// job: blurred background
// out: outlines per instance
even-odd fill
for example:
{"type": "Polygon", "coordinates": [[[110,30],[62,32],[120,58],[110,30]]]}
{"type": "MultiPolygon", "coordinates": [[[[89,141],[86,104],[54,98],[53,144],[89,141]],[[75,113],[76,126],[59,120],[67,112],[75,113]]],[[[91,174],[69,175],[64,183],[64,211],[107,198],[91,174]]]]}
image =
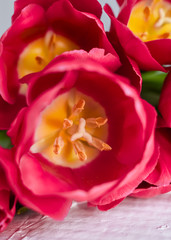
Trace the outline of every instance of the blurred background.
{"type": "MultiPolygon", "coordinates": [[[[13,10],[14,0],[0,0],[0,36],[10,27],[11,23],[11,17],[13,13],[13,10]]],[[[100,4],[101,3],[103,7],[105,3],[107,3],[111,6],[115,13],[117,13],[119,9],[117,4],[115,0],[99,0],[100,4]]],[[[110,21],[109,20],[105,13],[103,13],[102,18],[103,23],[104,21],[105,30],[108,30],[109,28],[110,21]]],[[[78,0],[80,1],[82,0],[78,0]]]]}

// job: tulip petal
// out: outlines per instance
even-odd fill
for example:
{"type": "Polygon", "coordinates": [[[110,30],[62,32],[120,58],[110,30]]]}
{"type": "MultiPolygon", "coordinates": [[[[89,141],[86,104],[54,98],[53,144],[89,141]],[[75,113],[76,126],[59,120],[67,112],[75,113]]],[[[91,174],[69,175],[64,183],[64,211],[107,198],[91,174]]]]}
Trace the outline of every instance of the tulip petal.
{"type": "Polygon", "coordinates": [[[65,198],[54,196],[44,196],[40,197],[36,195],[35,195],[26,188],[24,186],[20,179],[20,174],[17,169],[15,164],[12,161],[13,156],[13,152],[11,150],[7,150],[0,148],[0,156],[1,154],[0,162],[3,166],[7,174],[8,179],[11,184],[11,186],[16,193],[19,199],[22,204],[29,207],[30,208],[43,214],[46,214],[53,218],[57,220],[63,220],[66,216],[71,206],[72,202],[71,200],[66,200],[65,198]]]}
{"type": "Polygon", "coordinates": [[[12,104],[10,104],[6,102],[0,96],[0,129],[3,130],[9,129],[12,122],[15,118],[17,114],[20,110],[22,108],[26,106],[26,101],[25,96],[21,95],[20,94],[17,98],[16,103],[12,104]]]}
{"type": "Polygon", "coordinates": [[[141,186],[134,190],[134,191],[131,195],[131,196],[141,198],[149,198],[157,196],[157,195],[166,193],[170,191],[171,191],[171,184],[170,184],[167,186],[157,186],[151,185],[145,182],[144,181],[141,185],[141,186]]]}
{"type": "Polygon", "coordinates": [[[168,127],[171,127],[171,73],[169,73],[164,83],[160,97],[159,104],[158,108],[162,116],[166,122],[168,127]]]}
{"type": "MultiPolygon", "coordinates": [[[[81,3],[77,0],[70,0],[70,1],[74,7],[80,11],[87,12],[89,12],[96,15],[96,16],[100,18],[102,11],[101,6],[97,0],[91,0],[91,5],[90,2],[86,0],[82,0],[81,3]]],[[[33,3],[41,6],[46,10],[55,2],[57,1],[55,0],[20,0],[16,0],[14,4],[14,14],[12,18],[13,22],[15,21],[15,20],[18,16],[23,8],[24,8],[30,4],[34,4],[33,3]]]]}
{"type": "Polygon", "coordinates": [[[157,61],[162,65],[166,64],[170,64],[171,62],[171,39],[157,39],[159,40],[151,41],[146,42],[146,46],[147,46],[150,52],[153,57],[157,61]],[[156,50],[157,48],[157,52],[156,50]]]}

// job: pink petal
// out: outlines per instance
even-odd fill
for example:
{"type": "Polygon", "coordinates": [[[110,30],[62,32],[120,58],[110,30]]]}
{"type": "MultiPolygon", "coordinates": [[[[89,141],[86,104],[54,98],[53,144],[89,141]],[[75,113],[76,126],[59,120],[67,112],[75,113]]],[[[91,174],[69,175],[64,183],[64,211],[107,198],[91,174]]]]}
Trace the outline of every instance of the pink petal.
{"type": "Polygon", "coordinates": [[[9,129],[11,124],[20,110],[24,107],[26,106],[26,101],[25,96],[21,95],[18,95],[18,96],[15,103],[14,104],[10,104],[6,102],[0,96],[0,129],[2,130],[9,129]]]}
{"type": "Polygon", "coordinates": [[[47,18],[49,23],[53,28],[54,32],[61,33],[79,45],[81,49],[82,49],[89,51],[93,48],[104,48],[106,51],[111,53],[117,56],[116,52],[115,51],[111,45],[108,40],[101,21],[94,15],[93,15],[86,13],[80,12],[73,7],[70,2],[66,0],[61,0],[63,1],[57,1],[48,9],[47,14],[47,18]],[[58,12],[58,14],[55,13],[58,12]]]}
{"type": "Polygon", "coordinates": [[[156,130],[156,139],[159,144],[160,148],[160,153],[157,165],[154,170],[147,178],[148,179],[144,180],[151,184],[159,186],[165,186],[170,184],[171,180],[171,164],[170,160],[171,152],[171,129],[169,128],[159,128],[157,129],[156,130]]]}
{"type": "Polygon", "coordinates": [[[13,152],[11,150],[7,150],[0,148],[0,154],[1,156],[0,161],[4,168],[7,174],[8,179],[14,192],[15,192],[20,202],[24,205],[34,210],[39,212],[39,213],[48,215],[53,218],[57,220],[62,220],[67,214],[71,206],[71,201],[61,197],[52,196],[48,196],[44,195],[43,198],[33,194],[33,193],[23,186],[23,184],[20,178],[20,174],[17,169],[15,164],[12,161],[13,156],[13,152]]]}
{"type": "MultiPolygon", "coordinates": [[[[82,0],[81,2],[77,0],[70,0],[70,1],[74,7],[80,11],[87,12],[89,12],[96,15],[96,16],[100,18],[102,11],[101,6],[97,0],[91,0],[91,4],[89,0],[82,0]]],[[[17,18],[23,8],[30,4],[37,4],[41,6],[46,10],[55,2],[58,0],[55,0],[20,0],[16,0],[14,4],[14,8],[15,8],[14,14],[12,18],[13,21],[17,18]]]]}
{"type": "MultiPolygon", "coordinates": [[[[13,219],[15,212],[16,199],[14,195],[11,190],[6,177],[4,169],[2,167],[1,162],[0,164],[0,174],[1,178],[0,185],[0,232],[4,230],[11,221],[13,219]]],[[[2,161],[5,161],[3,154],[3,150],[0,146],[0,162],[2,161]]]]}
{"type": "Polygon", "coordinates": [[[150,52],[154,59],[160,63],[161,65],[166,64],[170,64],[171,62],[171,39],[157,39],[159,40],[150,41],[146,42],[146,46],[147,46],[150,52]]]}
{"type": "Polygon", "coordinates": [[[171,191],[171,184],[170,184],[167,186],[156,186],[144,183],[144,188],[142,183],[142,187],[140,187],[136,189],[135,190],[135,191],[130,195],[134,197],[145,198],[149,198],[162,194],[166,193],[170,191],[171,191]]]}
{"type": "Polygon", "coordinates": [[[131,12],[131,11],[133,7],[137,1],[138,0],[119,0],[118,2],[121,6],[119,14],[117,18],[118,20],[126,25],[127,25],[131,12]]]}
{"type": "Polygon", "coordinates": [[[123,198],[118,200],[117,200],[110,203],[111,204],[103,205],[98,205],[98,209],[102,211],[106,211],[117,206],[119,204],[125,199],[123,198]]]}
{"type": "Polygon", "coordinates": [[[171,127],[171,73],[169,73],[164,83],[160,97],[159,104],[158,108],[162,116],[166,122],[168,127],[171,127]]]}

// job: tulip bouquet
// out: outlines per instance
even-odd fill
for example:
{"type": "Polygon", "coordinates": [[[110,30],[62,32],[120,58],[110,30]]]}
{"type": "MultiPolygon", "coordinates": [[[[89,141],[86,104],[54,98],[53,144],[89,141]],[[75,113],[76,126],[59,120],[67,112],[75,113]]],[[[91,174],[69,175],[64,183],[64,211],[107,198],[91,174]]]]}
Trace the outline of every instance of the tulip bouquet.
{"type": "Polygon", "coordinates": [[[171,0],[117,0],[120,7],[119,15],[116,17],[109,5],[104,5],[104,10],[109,17],[111,22],[110,30],[106,33],[100,19],[102,11],[102,7],[97,0],[16,0],[14,4],[14,13],[11,26],[3,35],[0,40],[0,175],[0,230],[3,231],[15,214],[17,203],[58,220],[62,220],[68,213],[73,201],[81,202],[85,201],[91,206],[103,211],[113,208],[128,196],[145,198],[154,196],[171,190],[171,53],[171,0]]]}

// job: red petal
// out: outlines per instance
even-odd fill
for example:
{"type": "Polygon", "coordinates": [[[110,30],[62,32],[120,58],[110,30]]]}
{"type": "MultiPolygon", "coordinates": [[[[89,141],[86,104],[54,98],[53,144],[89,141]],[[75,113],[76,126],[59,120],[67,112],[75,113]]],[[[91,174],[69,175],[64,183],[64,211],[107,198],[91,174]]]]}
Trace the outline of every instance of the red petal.
{"type": "MultiPolygon", "coordinates": [[[[98,17],[100,18],[102,11],[101,6],[97,0],[90,0],[92,1],[86,0],[81,0],[81,2],[77,0],[70,0],[74,7],[80,11],[87,12],[94,14],[98,17]]],[[[12,18],[13,21],[17,18],[23,8],[30,4],[37,4],[41,6],[46,10],[55,2],[58,0],[55,0],[20,0],[16,0],[14,4],[15,4],[14,7],[15,9],[14,14],[12,18]]]]}
{"type": "Polygon", "coordinates": [[[26,101],[25,96],[21,95],[19,95],[16,100],[16,103],[12,104],[10,104],[6,102],[0,96],[0,130],[9,129],[11,124],[17,115],[20,110],[24,107],[26,106],[26,101]]]}
{"type": "Polygon", "coordinates": [[[162,116],[166,122],[168,127],[171,127],[171,73],[169,73],[164,83],[160,97],[159,103],[159,107],[158,108],[162,116]]]}

